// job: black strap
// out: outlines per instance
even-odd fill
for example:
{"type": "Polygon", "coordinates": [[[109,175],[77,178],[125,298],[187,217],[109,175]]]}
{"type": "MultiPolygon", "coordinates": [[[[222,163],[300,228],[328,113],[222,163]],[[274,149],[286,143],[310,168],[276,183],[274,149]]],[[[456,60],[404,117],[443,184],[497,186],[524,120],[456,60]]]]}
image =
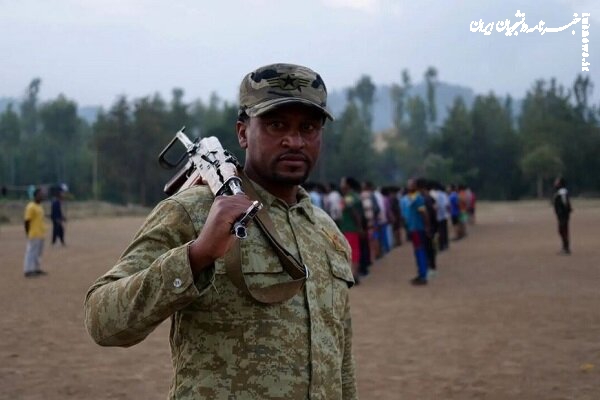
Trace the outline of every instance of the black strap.
{"type": "MultiPolygon", "coordinates": [[[[247,285],[242,268],[241,255],[242,240],[238,240],[224,258],[227,275],[235,286],[258,302],[268,304],[283,302],[289,300],[302,290],[309,273],[308,269],[291,254],[281,243],[281,239],[268,213],[269,205],[263,205],[262,209],[258,212],[253,221],[258,226],[268,239],[278,256],[283,268],[292,279],[292,280],[258,288],[251,288],[247,285]]],[[[243,171],[239,170],[239,177],[241,178],[243,191],[251,200],[262,200],[243,171]]]]}

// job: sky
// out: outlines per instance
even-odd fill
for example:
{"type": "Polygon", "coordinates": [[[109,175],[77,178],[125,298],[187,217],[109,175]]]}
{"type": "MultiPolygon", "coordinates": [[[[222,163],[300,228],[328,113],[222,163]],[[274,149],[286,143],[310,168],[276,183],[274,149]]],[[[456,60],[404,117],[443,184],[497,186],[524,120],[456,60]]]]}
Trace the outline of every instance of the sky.
{"type": "MultiPolygon", "coordinates": [[[[220,0],[216,1],[186,0],[159,1],[155,0],[0,0],[0,97],[21,98],[29,82],[37,76],[42,80],[40,97],[45,101],[62,94],[81,105],[100,105],[108,108],[120,94],[132,99],[159,93],[169,100],[173,87],[183,88],[186,100],[207,99],[212,91],[228,101],[236,101],[239,83],[244,75],[260,66],[275,62],[287,62],[306,65],[320,73],[330,91],[351,86],[365,73],[377,84],[400,82],[402,69],[408,69],[414,82],[420,82],[427,67],[434,66],[441,81],[469,87],[482,95],[489,92],[521,98],[537,79],[555,77],[560,84],[570,86],[578,73],[589,74],[597,86],[600,78],[600,0],[521,0],[466,0],[462,1],[440,0],[401,1],[385,0],[220,0]],[[547,27],[561,27],[571,23],[575,14],[589,13],[589,72],[582,72],[582,22],[559,32],[531,33],[509,36],[495,30],[488,35],[470,30],[471,22],[481,20],[486,24],[509,19],[511,25],[523,18],[514,16],[519,11],[526,14],[525,21],[531,29],[542,19],[547,27]]],[[[600,99],[598,86],[592,98],[600,99]]]]}

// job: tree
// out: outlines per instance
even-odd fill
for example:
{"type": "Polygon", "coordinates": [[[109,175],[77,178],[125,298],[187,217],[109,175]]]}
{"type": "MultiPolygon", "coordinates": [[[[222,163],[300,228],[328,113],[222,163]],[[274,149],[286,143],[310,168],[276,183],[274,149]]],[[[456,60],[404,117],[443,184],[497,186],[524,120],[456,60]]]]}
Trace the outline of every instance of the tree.
{"type": "Polygon", "coordinates": [[[335,177],[337,179],[344,175],[354,176],[357,179],[364,180],[372,178],[370,172],[374,156],[373,155],[371,133],[364,121],[360,118],[357,106],[353,103],[348,103],[347,107],[338,120],[337,124],[339,143],[337,161],[335,166],[337,173],[335,177]]]}
{"type": "MultiPolygon", "coordinates": [[[[440,134],[432,139],[429,148],[432,153],[437,154],[444,160],[452,160],[452,163],[446,163],[451,169],[448,174],[456,179],[460,179],[466,181],[471,184],[474,179],[478,176],[479,172],[472,157],[471,148],[471,144],[473,140],[473,129],[470,111],[468,110],[464,101],[461,97],[457,97],[449,111],[448,117],[440,129],[440,134]]],[[[444,183],[455,183],[453,182],[445,181],[444,183]]]]}
{"type": "Polygon", "coordinates": [[[544,180],[557,176],[563,169],[563,164],[557,151],[550,145],[546,144],[542,144],[524,156],[521,162],[521,167],[524,173],[528,177],[535,178],[536,182],[536,192],[538,198],[542,198],[544,194],[543,189],[543,184],[544,180]]]}
{"type": "Polygon", "coordinates": [[[426,105],[420,97],[415,96],[410,98],[407,103],[407,108],[409,119],[404,133],[410,145],[414,148],[415,152],[423,153],[428,140],[427,115],[426,105]]]}
{"type": "Polygon", "coordinates": [[[67,182],[72,178],[71,173],[74,172],[68,165],[77,153],[75,150],[79,148],[81,144],[79,134],[79,127],[81,122],[77,115],[77,105],[73,102],[60,95],[57,99],[45,103],[41,106],[38,114],[43,138],[46,145],[39,156],[47,159],[47,167],[43,181],[58,182],[67,182]]]}
{"type": "Polygon", "coordinates": [[[363,75],[355,85],[355,86],[348,91],[348,100],[351,102],[358,101],[358,110],[362,119],[369,130],[371,129],[373,116],[372,111],[376,87],[368,75],[363,75]]]}
{"type": "Polygon", "coordinates": [[[447,158],[435,153],[429,153],[423,162],[424,166],[424,172],[426,177],[441,183],[447,184],[462,180],[457,175],[453,173],[454,168],[453,165],[453,161],[451,158],[447,158]]]}
{"type": "Polygon", "coordinates": [[[5,111],[0,116],[0,163],[1,169],[0,180],[12,185],[16,184],[17,171],[16,162],[19,152],[20,134],[21,134],[19,117],[17,113],[12,110],[12,103],[7,106],[5,111]]]}
{"type": "Polygon", "coordinates": [[[437,82],[437,78],[438,74],[436,68],[429,66],[424,75],[425,79],[427,88],[427,103],[428,119],[430,126],[434,126],[437,116],[435,98],[435,85],[437,82]]]}
{"type": "Polygon", "coordinates": [[[479,170],[479,176],[470,183],[475,187],[487,198],[509,199],[515,198],[519,189],[520,173],[518,166],[518,161],[520,157],[520,146],[510,116],[498,97],[491,93],[486,96],[477,96],[471,110],[472,132],[472,139],[469,147],[471,163],[479,170]]]}
{"type": "Polygon", "coordinates": [[[97,155],[97,168],[99,172],[98,181],[100,198],[119,203],[126,203],[132,200],[131,188],[133,183],[130,173],[134,167],[131,155],[132,127],[132,121],[130,107],[126,98],[121,95],[107,113],[101,112],[93,127],[94,135],[94,150],[97,155]]]}
{"type": "Polygon", "coordinates": [[[21,120],[23,133],[28,137],[31,137],[38,133],[38,119],[37,110],[38,96],[41,84],[41,79],[36,78],[31,81],[26,90],[24,100],[21,104],[21,120]]]}
{"type": "Polygon", "coordinates": [[[392,84],[390,94],[392,102],[394,106],[393,117],[394,125],[399,135],[403,128],[404,122],[404,118],[406,111],[406,99],[411,85],[410,80],[409,72],[406,70],[402,70],[402,84],[392,84]]]}

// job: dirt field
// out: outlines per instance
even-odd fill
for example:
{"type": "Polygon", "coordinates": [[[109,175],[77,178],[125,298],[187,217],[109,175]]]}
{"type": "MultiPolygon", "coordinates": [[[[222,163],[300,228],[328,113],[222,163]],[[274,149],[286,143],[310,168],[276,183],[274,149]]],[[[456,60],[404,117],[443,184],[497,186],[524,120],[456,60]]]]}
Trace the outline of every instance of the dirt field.
{"type": "MultiPolygon", "coordinates": [[[[412,253],[407,245],[397,248],[372,267],[372,273],[351,291],[360,398],[382,400],[411,399],[544,399],[600,399],[600,201],[575,201],[572,225],[573,256],[558,256],[559,242],[553,215],[548,203],[529,202],[484,204],[480,208],[477,223],[466,240],[451,244],[450,250],[439,257],[439,275],[426,287],[411,287],[407,281],[416,273],[412,253]]],[[[128,349],[99,347],[89,339],[83,326],[83,297],[92,281],[111,266],[142,221],[139,217],[76,219],[67,226],[67,248],[46,246],[42,264],[50,275],[27,280],[22,275],[22,262],[25,240],[21,225],[0,226],[0,305],[0,399],[165,399],[171,372],[168,344],[168,324],[163,324],[140,345],[128,349]]]]}

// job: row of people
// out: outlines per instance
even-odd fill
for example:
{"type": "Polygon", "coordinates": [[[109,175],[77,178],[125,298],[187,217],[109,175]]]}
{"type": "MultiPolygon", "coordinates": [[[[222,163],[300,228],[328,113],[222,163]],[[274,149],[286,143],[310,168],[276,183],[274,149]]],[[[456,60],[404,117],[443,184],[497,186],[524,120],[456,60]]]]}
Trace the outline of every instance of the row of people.
{"type": "Polygon", "coordinates": [[[436,254],[449,248],[449,228],[450,222],[454,229],[454,241],[466,237],[466,226],[468,222],[474,223],[476,198],[474,193],[465,186],[450,185],[445,189],[440,183],[419,178],[409,180],[405,188],[394,186],[375,188],[371,181],[361,183],[352,177],[341,178],[339,191],[334,183],[324,184],[309,182],[304,186],[309,192],[313,204],[325,210],[336,223],[349,242],[352,252],[352,266],[355,279],[359,283],[359,277],[368,274],[370,265],[395,247],[402,245],[404,237],[413,244],[418,272],[412,283],[418,285],[426,284],[429,277],[436,273],[436,254]]]}

